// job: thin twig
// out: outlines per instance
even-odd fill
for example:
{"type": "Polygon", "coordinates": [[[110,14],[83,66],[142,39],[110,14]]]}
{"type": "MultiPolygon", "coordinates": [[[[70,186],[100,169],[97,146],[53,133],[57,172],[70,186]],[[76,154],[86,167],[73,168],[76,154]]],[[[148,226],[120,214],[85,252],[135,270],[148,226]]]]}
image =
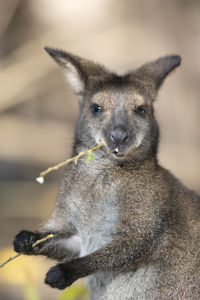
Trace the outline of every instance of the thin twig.
{"type": "MultiPolygon", "coordinates": [[[[52,238],[56,235],[52,234],[50,234],[45,237],[41,239],[36,241],[36,242],[33,243],[32,247],[34,247],[43,242],[47,241],[47,240],[52,238]]],[[[11,261],[18,257],[22,255],[24,253],[17,253],[16,255],[12,256],[5,261],[1,264],[0,263],[0,268],[1,268],[11,261]]]]}
{"type": "Polygon", "coordinates": [[[81,152],[77,155],[76,156],[66,160],[66,161],[60,163],[54,166],[50,167],[46,170],[40,173],[40,176],[36,178],[36,181],[40,183],[41,185],[44,181],[44,176],[45,176],[49,173],[60,168],[61,167],[73,161],[75,162],[75,164],[77,163],[78,159],[87,154],[104,146],[104,144],[101,140],[101,144],[98,145],[92,148],[85,151],[81,152]]]}
{"type": "Polygon", "coordinates": [[[46,241],[54,237],[56,235],[52,234],[50,234],[45,237],[41,239],[36,241],[36,242],[33,243],[32,247],[34,247],[41,243],[46,241]]]}
{"type": "Polygon", "coordinates": [[[18,257],[24,253],[17,253],[16,255],[12,256],[9,258],[4,262],[0,264],[0,268],[1,268],[12,260],[18,257]]]}

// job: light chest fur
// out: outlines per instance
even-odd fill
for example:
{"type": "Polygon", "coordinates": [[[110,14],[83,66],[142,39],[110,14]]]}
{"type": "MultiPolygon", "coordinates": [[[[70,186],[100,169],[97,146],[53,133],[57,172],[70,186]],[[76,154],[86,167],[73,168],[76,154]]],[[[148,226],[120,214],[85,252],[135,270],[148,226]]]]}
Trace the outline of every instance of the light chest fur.
{"type": "MultiPolygon", "coordinates": [[[[66,207],[68,207],[68,216],[69,220],[76,229],[80,237],[81,249],[80,255],[83,256],[88,254],[96,250],[112,240],[115,233],[115,224],[119,221],[120,213],[118,204],[119,200],[117,195],[118,185],[118,181],[116,177],[113,181],[109,181],[109,171],[102,170],[99,166],[98,160],[90,163],[87,167],[84,158],[74,171],[75,173],[75,178],[74,182],[70,184],[70,188],[71,192],[68,193],[66,199],[66,207]]],[[[67,177],[67,172],[65,176],[67,177]]]]}

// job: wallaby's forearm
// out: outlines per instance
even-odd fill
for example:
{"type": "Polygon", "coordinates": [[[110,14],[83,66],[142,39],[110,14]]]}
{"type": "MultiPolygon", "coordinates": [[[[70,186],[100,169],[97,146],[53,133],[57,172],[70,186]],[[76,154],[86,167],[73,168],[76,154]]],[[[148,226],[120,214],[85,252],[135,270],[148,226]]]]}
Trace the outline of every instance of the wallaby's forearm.
{"type": "Polygon", "coordinates": [[[135,246],[136,247],[131,246],[131,242],[126,240],[114,240],[103,248],[94,252],[89,255],[69,261],[64,263],[58,264],[50,269],[46,277],[45,282],[53,287],[57,287],[59,289],[63,289],[69,286],[76,280],[80,278],[85,277],[94,273],[106,271],[106,272],[115,271],[119,270],[121,272],[130,270],[132,271],[137,268],[140,262],[144,260],[145,253],[141,251],[146,248],[142,244],[135,246]],[[140,254],[143,253],[143,255],[140,254]]]}
{"type": "Polygon", "coordinates": [[[23,230],[15,237],[14,244],[14,248],[16,252],[25,254],[30,255],[44,255],[50,258],[56,259],[59,260],[76,257],[78,254],[78,250],[76,249],[69,248],[67,247],[67,243],[66,241],[74,234],[70,232],[66,233],[44,231],[40,232],[36,231],[37,232],[31,232],[24,230],[23,230]],[[37,241],[47,236],[49,233],[53,233],[54,237],[53,238],[41,243],[34,247],[31,246],[37,241]]]}
{"type": "Polygon", "coordinates": [[[161,223],[160,230],[157,229],[156,231],[152,229],[152,232],[146,237],[130,235],[118,236],[111,242],[104,247],[86,256],[68,261],[62,264],[59,264],[51,268],[47,274],[45,282],[53,287],[56,287],[60,289],[63,289],[72,284],[76,280],[81,277],[85,277],[94,273],[108,271],[108,272],[117,271],[123,272],[126,271],[132,271],[140,266],[141,263],[148,263],[148,261],[153,252],[157,240],[158,240],[165,230],[165,222],[161,223]]]}
{"type": "Polygon", "coordinates": [[[154,245],[151,238],[147,238],[142,240],[136,240],[134,245],[134,239],[129,240],[125,238],[121,239],[117,238],[119,239],[115,239],[104,247],[86,256],[67,262],[76,267],[82,272],[82,277],[88,276],[93,273],[107,271],[116,271],[118,270],[123,271],[127,271],[135,269],[139,266],[141,262],[143,262],[148,259],[147,251],[149,255],[151,249],[154,245]]]}
{"type": "Polygon", "coordinates": [[[139,265],[141,261],[144,262],[147,248],[148,242],[144,243],[144,241],[134,247],[131,241],[123,240],[115,240],[100,249],[84,257],[79,258],[71,261],[66,264],[67,269],[69,264],[70,264],[79,270],[80,277],[84,277],[90,275],[94,273],[108,271],[115,271],[119,270],[122,271],[126,271],[136,269],[139,265]]]}
{"type": "Polygon", "coordinates": [[[68,240],[70,240],[73,235],[73,233],[62,234],[57,232],[54,232],[54,237],[50,240],[47,241],[37,249],[33,249],[35,255],[43,255],[54,259],[61,260],[66,259],[64,260],[71,259],[77,257],[79,253],[79,249],[73,249],[73,247],[69,247],[69,243],[68,240]]]}

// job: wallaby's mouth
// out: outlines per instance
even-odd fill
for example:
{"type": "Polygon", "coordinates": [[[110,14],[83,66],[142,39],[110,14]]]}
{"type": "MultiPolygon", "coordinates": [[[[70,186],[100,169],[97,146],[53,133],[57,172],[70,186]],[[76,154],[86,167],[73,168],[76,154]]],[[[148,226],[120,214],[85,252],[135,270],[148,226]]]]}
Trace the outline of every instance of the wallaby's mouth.
{"type": "Polygon", "coordinates": [[[129,143],[131,144],[125,143],[119,143],[115,145],[113,145],[108,141],[105,139],[101,139],[104,145],[107,150],[106,152],[111,154],[113,158],[118,159],[120,160],[125,158],[128,154],[130,151],[131,145],[132,145],[129,140],[129,143]]]}
{"type": "Polygon", "coordinates": [[[124,150],[126,149],[120,149],[120,146],[118,146],[113,149],[114,148],[109,146],[111,145],[108,145],[108,144],[104,142],[104,146],[108,149],[107,150],[114,158],[118,159],[122,158],[121,159],[125,157],[127,153],[128,152],[124,150]]]}
{"type": "Polygon", "coordinates": [[[119,149],[117,146],[116,148],[113,152],[113,154],[117,157],[122,157],[126,154],[123,153],[121,153],[120,154],[119,149]]]}
{"type": "Polygon", "coordinates": [[[129,152],[130,148],[130,146],[121,144],[117,145],[116,144],[114,148],[113,145],[108,144],[110,143],[104,142],[104,146],[107,148],[107,152],[108,152],[116,159],[120,159],[118,160],[125,158],[129,152]]]}

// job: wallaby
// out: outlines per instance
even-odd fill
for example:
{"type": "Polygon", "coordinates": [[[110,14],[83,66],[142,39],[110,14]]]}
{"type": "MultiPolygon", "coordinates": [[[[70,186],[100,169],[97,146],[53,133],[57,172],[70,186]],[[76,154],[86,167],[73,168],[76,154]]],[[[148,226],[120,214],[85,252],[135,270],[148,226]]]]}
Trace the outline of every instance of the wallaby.
{"type": "Polygon", "coordinates": [[[46,50],[56,61],[61,66],[80,102],[80,114],[77,122],[73,150],[73,155],[93,147],[103,140],[104,146],[94,152],[94,160],[87,165],[83,157],[75,164],[71,163],[66,168],[56,203],[50,218],[39,232],[22,231],[15,237],[14,249],[25,254],[45,255],[61,262],[48,271],[45,282],[55,288],[64,289],[72,284],[77,278],[87,277],[86,281],[92,300],[112,300],[135,299],[139,300],[164,299],[200,299],[200,197],[182,185],[173,175],[158,164],[157,157],[159,130],[154,114],[153,104],[158,91],[166,76],[181,63],[181,58],[176,55],[162,57],[122,76],[118,75],[107,70],[102,66],[66,52],[46,47],[46,50]],[[49,233],[54,233],[55,237],[32,249],[33,242],[49,233]]]}

